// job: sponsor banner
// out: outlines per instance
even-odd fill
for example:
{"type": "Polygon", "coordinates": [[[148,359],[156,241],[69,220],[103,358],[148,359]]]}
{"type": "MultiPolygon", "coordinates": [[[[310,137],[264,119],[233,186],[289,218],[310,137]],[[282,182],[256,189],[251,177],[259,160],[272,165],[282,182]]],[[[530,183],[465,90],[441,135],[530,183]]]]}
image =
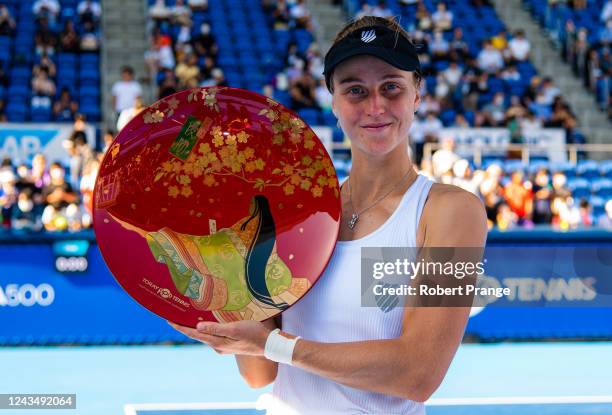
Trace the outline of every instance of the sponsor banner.
{"type": "MultiPolygon", "coordinates": [[[[67,152],[63,145],[63,141],[67,139],[71,136],[73,129],[71,124],[30,124],[8,123],[0,123],[0,160],[6,157],[11,158],[14,164],[24,163],[30,163],[33,156],[38,153],[43,153],[50,162],[55,161],[59,161],[68,166],[69,157],[67,152]]],[[[95,130],[93,126],[88,126],[85,132],[90,146],[95,147],[95,130]]]]}
{"type": "MultiPolygon", "coordinates": [[[[441,130],[440,137],[441,141],[447,138],[452,138],[455,142],[456,146],[455,150],[461,157],[473,157],[475,146],[483,146],[492,147],[483,152],[483,157],[494,156],[498,156],[502,157],[507,155],[507,147],[511,140],[510,131],[504,128],[445,128],[441,130]]],[[[530,146],[530,156],[547,156],[550,161],[557,162],[567,161],[566,146],[566,135],[563,129],[550,128],[530,130],[524,133],[524,142],[530,146]]]]}
{"type": "MultiPolygon", "coordinates": [[[[106,266],[92,236],[82,232],[72,240],[63,235],[55,238],[46,235],[47,240],[29,240],[21,237],[16,243],[3,238],[0,244],[0,302],[0,345],[81,343],[88,344],[139,343],[172,341],[189,341],[186,337],[170,328],[167,323],[138,304],[118,285],[106,266]]],[[[474,267],[454,267],[452,273],[479,271],[484,266],[484,276],[493,279],[478,287],[489,289],[484,298],[490,300],[473,307],[465,337],[485,340],[567,338],[612,338],[612,308],[605,305],[612,291],[612,237],[595,243],[589,235],[589,240],[554,239],[554,233],[550,232],[549,241],[523,242],[511,238],[511,245],[499,245],[502,237],[496,234],[494,244],[486,249],[481,260],[473,257],[474,267]],[[510,290],[497,298],[498,289],[510,290]]],[[[380,282],[385,283],[389,273],[398,271],[394,257],[386,254],[383,259],[392,265],[371,268],[367,277],[372,286],[380,282]]],[[[142,281],[155,294],[172,299],[165,287],[142,281]]],[[[347,286],[347,293],[359,297],[360,285],[356,283],[355,290],[347,286]]],[[[390,303],[379,301],[374,306],[390,307],[390,303]]]]}

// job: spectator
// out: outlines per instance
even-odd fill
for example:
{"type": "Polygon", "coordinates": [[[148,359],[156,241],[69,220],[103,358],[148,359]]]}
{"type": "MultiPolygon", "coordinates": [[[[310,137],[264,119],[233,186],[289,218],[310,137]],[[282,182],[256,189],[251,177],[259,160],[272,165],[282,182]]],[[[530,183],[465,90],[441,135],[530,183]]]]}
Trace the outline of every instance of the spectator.
{"type": "MultiPolygon", "coordinates": [[[[30,170],[26,164],[22,163],[16,168],[17,174],[17,179],[16,186],[18,193],[26,189],[30,191],[30,195],[32,196],[38,193],[40,193],[34,182],[32,175],[30,170]]],[[[40,201],[40,198],[36,200],[40,201]]]]}
{"type": "Polygon", "coordinates": [[[587,199],[581,199],[579,203],[579,208],[578,208],[580,219],[579,226],[588,227],[593,226],[593,212],[592,207],[587,199]]]}
{"type": "Polygon", "coordinates": [[[454,60],[465,60],[465,58],[469,56],[469,47],[467,43],[463,37],[463,30],[459,27],[455,27],[453,34],[453,38],[450,45],[451,53],[454,60]]]}
{"type": "Polygon", "coordinates": [[[200,67],[200,78],[203,79],[208,79],[212,78],[212,70],[215,69],[215,62],[213,58],[209,56],[208,56],[204,58],[204,62],[203,66],[200,67]]]}
{"type": "Polygon", "coordinates": [[[86,134],[81,131],[79,132],[75,132],[73,135],[65,144],[68,153],[70,157],[70,179],[69,183],[73,189],[78,189],[83,171],[85,165],[95,158],[93,151],[87,142],[86,134]]]}
{"type": "Polygon", "coordinates": [[[476,179],[472,177],[472,174],[469,162],[464,159],[460,159],[455,162],[453,166],[452,170],[454,177],[451,183],[478,196],[479,194],[479,183],[476,179]]]}
{"type": "Polygon", "coordinates": [[[371,10],[371,11],[370,15],[379,17],[388,18],[393,16],[393,12],[387,7],[386,2],[385,0],[379,0],[376,6],[374,6],[371,10]]]}
{"type": "Polygon", "coordinates": [[[54,96],[56,92],[55,84],[53,80],[49,78],[48,68],[43,66],[33,78],[31,83],[33,95],[49,97],[54,96]]]}
{"type": "Polygon", "coordinates": [[[53,204],[49,204],[44,208],[41,219],[45,230],[49,232],[59,232],[64,231],[68,229],[68,221],[65,214],[64,209],[62,209],[53,204]]]}
{"type": "Polygon", "coordinates": [[[444,38],[443,33],[439,30],[434,31],[434,37],[429,45],[429,48],[432,55],[432,60],[435,61],[447,60],[449,58],[450,46],[449,42],[444,38]]]}
{"type": "Polygon", "coordinates": [[[34,2],[32,10],[37,19],[48,19],[53,25],[56,21],[60,11],[60,3],[56,0],[38,0],[34,2]]]}
{"type": "Polygon", "coordinates": [[[164,0],[156,0],[154,4],[149,8],[149,13],[150,17],[157,21],[162,21],[170,18],[171,14],[171,8],[167,7],[164,0]]]}
{"type": "Polygon", "coordinates": [[[115,133],[111,130],[106,130],[103,137],[103,147],[102,154],[106,153],[106,152],[110,147],[114,139],[115,135],[115,133]]]}
{"type": "Polygon", "coordinates": [[[431,114],[435,117],[440,111],[440,103],[435,98],[428,94],[425,94],[421,100],[421,102],[417,111],[423,118],[431,114]]]}
{"type": "Polygon", "coordinates": [[[312,76],[309,70],[304,70],[301,76],[299,76],[293,80],[290,88],[291,104],[292,108],[296,110],[307,108],[316,108],[316,104],[315,99],[316,95],[315,91],[317,86],[317,83],[312,76]]]}
{"type": "Polygon", "coordinates": [[[508,204],[504,203],[500,203],[497,209],[497,212],[495,218],[495,222],[497,227],[502,230],[511,229],[517,226],[519,219],[517,215],[508,204]]]}
{"type": "Polygon", "coordinates": [[[93,218],[93,194],[95,183],[99,168],[100,164],[98,160],[94,159],[85,165],[80,183],[80,190],[83,200],[83,205],[85,212],[89,217],[89,218],[93,218]]]}
{"type": "Polygon", "coordinates": [[[100,42],[100,35],[93,22],[89,21],[86,21],[83,26],[83,32],[80,38],[80,49],[86,52],[90,51],[95,51],[99,50],[100,42]]]}
{"type": "Polygon", "coordinates": [[[456,61],[451,61],[449,67],[442,72],[442,76],[445,82],[450,86],[451,90],[454,90],[457,86],[463,75],[463,70],[456,61]]]}
{"type": "Polygon", "coordinates": [[[74,122],[72,128],[74,132],[78,132],[80,131],[84,132],[87,130],[88,126],[86,121],[86,116],[81,113],[77,113],[74,118],[74,122]]]}
{"type": "Polygon", "coordinates": [[[70,18],[64,22],[64,27],[60,35],[60,47],[63,52],[72,53],[78,53],[80,49],[80,38],[75,28],[74,22],[70,18]]]}
{"type": "Polygon", "coordinates": [[[58,161],[51,164],[49,172],[50,174],[51,180],[49,184],[43,188],[42,193],[44,199],[47,204],[51,205],[57,209],[61,209],[67,207],[70,203],[74,203],[78,198],[72,187],[65,179],[65,171],[62,165],[58,161]]]}
{"type": "Polygon", "coordinates": [[[92,24],[97,25],[100,19],[101,13],[101,9],[100,5],[97,1],[89,0],[83,0],[78,4],[77,11],[79,18],[82,23],[89,22],[94,23],[92,24]]]}
{"type": "Polygon", "coordinates": [[[372,15],[372,7],[367,1],[363,0],[361,2],[361,6],[360,10],[356,13],[355,18],[357,20],[362,18],[363,17],[372,15]]]}
{"type": "MultiPolygon", "coordinates": [[[[169,69],[165,69],[163,73],[163,79],[160,85],[158,94],[158,98],[160,99],[178,92],[178,88],[176,79],[173,71],[169,69]]],[[[208,86],[203,84],[200,86],[208,86]]]]}
{"type": "Polygon", "coordinates": [[[612,44],[612,17],[606,21],[605,26],[606,27],[604,27],[600,29],[599,37],[599,41],[605,46],[612,44]]]}
{"type": "Polygon", "coordinates": [[[320,79],[316,88],[315,93],[315,97],[317,105],[323,112],[330,113],[332,110],[332,97],[326,86],[324,79],[320,79]]]}
{"type": "Polygon", "coordinates": [[[134,80],[134,72],[132,68],[128,66],[124,66],[121,71],[121,80],[116,82],[112,87],[113,103],[113,107],[118,116],[125,109],[133,107],[137,97],[142,97],[142,89],[139,83],[134,80]]]}
{"type": "Polygon", "coordinates": [[[6,5],[0,3],[0,36],[8,36],[12,37],[14,34],[16,28],[16,24],[14,19],[11,15],[6,5]]]}
{"type": "Polygon", "coordinates": [[[514,64],[510,64],[502,71],[501,75],[501,79],[508,81],[520,81],[521,79],[521,75],[514,64]]]}
{"type": "Polygon", "coordinates": [[[518,218],[519,224],[525,224],[526,221],[531,221],[531,219],[533,208],[533,198],[531,181],[523,181],[524,175],[522,171],[517,170],[512,173],[510,182],[504,188],[505,201],[518,218]]]}
{"type": "Polygon", "coordinates": [[[188,0],[188,4],[191,9],[195,12],[205,12],[208,8],[208,0],[188,0]]]}
{"type": "Polygon", "coordinates": [[[427,9],[425,5],[422,1],[419,1],[416,12],[416,17],[418,24],[418,28],[423,31],[427,31],[431,30],[433,26],[433,22],[432,17],[427,9]]]}
{"type": "Polygon", "coordinates": [[[492,37],[491,42],[493,47],[498,50],[504,54],[504,52],[508,47],[508,45],[507,34],[505,30],[500,30],[496,36],[492,37]]]}
{"type": "Polygon", "coordinates": [[[5,122],[9,121],[7,119],[5,101],[2,99],[0,99],[0,122],[5,122]]]}
{"type": "Polygon", "coordinates": [[[55,78],[56,74],[56,68],[55,64],[47,55],[43,53],[38,64],[34,65],[32,72],[34,77],[38,75],[41,69],[45,69],[47,73],[48,77],[55,78]]]}
{"type": "MultiPolygon", "coordinates": [[[[32,173],[31,171],[33,181],[37,189],[39,189],[42,194],[42,189],[51,183],[51,178],[49,172],[47,168],[47,161],[45,157],[42,153],[38,153],[33,157],[32,162],[32,173]]],[[[44,202],[41,198],[40,203],[44,202]]]]}
{"type": "Polygon", "coordinates": [[[135,100],[134,106],[126,109],[122,111],[118,119],[117,126],[117,131],[121,131],[132,119],[142,111],[145,107],[142,101],[141,97],[137,97],[135,100]]]}
{"type": "Polygon", "coordinates": [[[181,25],[191,26],[192,22],[192,12],[191,8],[186,5],[184,0],[176,0],[174,7],[171,8],[171,19],[172,23],[176,24],[181,25]]]}
{"type": "Polygon", "coordinates": [[[520,123],[520,127],[522,131],[523,136],[527,134],[532,131],[537,130],[542,128],[542,121],[537,117],[533,111],[527,111],[527,114],[525,118],[521,119],[520,123]]]}
{"type": "Polygon", "coordinates": [[[35,204],[32,198],[32,194],[30,189],[25,189],[19,192],[16,205],[13,208],[11,216],[11,228],[15,230],[19,230],[36,232],[42,230],[42,223],[41,218],[42,210],[40,204],[35,204]]]}
{"type": "Polygon", "coordinates": [[[443,1],[437,4],[437,8],[436,12],[432,15],[432,19],[433,23],[435,29],[444,31],[452,29],[453,19],[453,13],[447,9],[446,5],[443,1]]]}
{"type": "Polygon", "coordinates": [[[290,17],[289,10],[287,4],[285,0],[279,0],[276,2],[276,6],[273,12],[273,26],[274,30],[288,30],[289,28],[290,17]]]}
{"type": "Polygon", "coordinates": [[[200,72],[198,65],[198,59],[194,54],[184,55],[181,61],[177,66],[175,70],[175,75],[179,82],[179,88],[183,89],[196,87],[198,84],[198,79],[200,72]]]}
{"type": "Polygon", "coordinates": [[[499,126],[505,124],[505,114],[506,110],[505,105],[505,98],[503,92],[497,92],[494,96],[491,102],[484,106],[483,110],[483,114],[487,119],[488,124],[492,126],[499,126]]]}
{"type": "Polygon", "coordinates": [[[502,173],[501,167],[496,164],[491,164],[486,170],[484,178],[479,187],[480,194],[482,195],[488,219],[489,227],[496,225],[498,220],[498,211],[503,202],[503,189],[500,184],[500,180],[502,173]]]}
{"type": "Polygon", "coordinates": [[[449,138],[445,138],[442,142],[441,148],[433,154],[432,159],[432,164],[434,176],[439,177],[448,173],[451,171],[454,165],[460,158],[454,151],[454,140],[449,138]]]}
{"type": "Polygon", "coordinates": [[[36,53],[40,56],[45,54],[51,57],[54,53],[58,43],[56,34],[53,32],[49,26],[49,21],[46,17],[42,17],[39,22],[38,27],[35,33],[35,47],[36,53]]]}
{"type": "Polygon", "coordinates": [[[16,185],[17,179],[12,169],[12,165],[3,163],[3,167],[0,171],[0,216],[3,218],[0,227],[10,228],[13,208],[17,201],[18,193],[16,185]]]}
{"type": "Polygon", "coordinates": [[[295,4],[289,9],[289,16],[295,23],[296,28],[307,29],[312,29],[311,22],[311,16],[309,11],[305,3],[307,2],[304,0],[296,0],[295,4]]]}
{"type": "Polygon", "coordinates": [[[524,30],[516,30],[514,37],[510,41],[508,45],[510,50],[512,59],[519,62],[528,61],[531,47],[529,40],[525,36],[524,30]]]}
{"type": "Polygon", "coordinates": [[[502,54],[496,49],[492,46],[491,42],[487,40],[483,44],[483,49],[479,52],[478,57],[478,65],[481,70],[491,73],[494,73],[498,71],[504,66],[504,62],[502,54]]]}
{"type": "Polygon", "coordinates": [[[62,122],[69,122],[73,121],[78,110],[79,105],[72,97],[68,89],[67,88],[63,88],[60,95],[60,98],[54,103],[53,110],[55,121],[62,122]]]}
{"type": "Polygon", "coordinates": [[[215,59],[218,51],[218,47],[214,36],[210,30],[210,25],[207,23],[203,23],[200,27],[200,33],[191,40],[191,44],[196,54],[201,57],[210,57],[215,59]]]}
{"type": "Polygon", "coordinates": [[[601,215],[598,219],[598,226],[599,226],[605,229],[612,230],[612,199],[611,199],[606,202],[605,207],[605,214],[601,215]]]}
{"type": "Polygon", "coordinates": [[[535,175],[533,187],[533,196],[534,200],[533,205],[533,212],[532,219],[535,224],[547,224],[551,223],[552,216],[551,207],[551,203],[553,194],[553,190],[550,181],[549,175],[547,169],[539,169],[535,175]]]}

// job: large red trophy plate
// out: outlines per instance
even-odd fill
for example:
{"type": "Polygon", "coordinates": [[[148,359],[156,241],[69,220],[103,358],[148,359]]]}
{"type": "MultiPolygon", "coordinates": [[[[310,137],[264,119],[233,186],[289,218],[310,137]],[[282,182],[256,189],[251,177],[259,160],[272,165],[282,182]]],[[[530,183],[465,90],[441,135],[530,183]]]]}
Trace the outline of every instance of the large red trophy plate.
{"type": "Polygon", "coordinates": [[[94,224],[97,240],[106,263],[121,286],[142,305],[165,319],[193,327],[200,321],[265,320],[283,311],[306,293],[322,273],[333,251],[338,235],[341,208],[338,183],[334,168],[326,150],[310,128],[292,112],[276,102],[258,94],[234,88],[194,88],[162,99],[143,111],[122,130],[104,157],[95,188],[94,224]]]}

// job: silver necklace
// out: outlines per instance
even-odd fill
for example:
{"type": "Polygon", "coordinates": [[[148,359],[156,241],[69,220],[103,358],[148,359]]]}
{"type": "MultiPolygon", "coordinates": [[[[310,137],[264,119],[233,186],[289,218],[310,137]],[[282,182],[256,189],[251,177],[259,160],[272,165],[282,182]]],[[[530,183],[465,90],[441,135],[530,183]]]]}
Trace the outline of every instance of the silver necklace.
{"type": "MultiPolygon", "coordinates": [[[[347,226],[352,230],[355,226],[358,220],[360,215],[383,200],[394,190],[406,179],[410,173],[412,169],[409,169],[407,173],[386,193],[381,197],[373,203],[359,212],[353,212],[347,226]]],[[[349,201],[352,212],[355,210],[353,206],[352,199],[352,190],[350,186],[350,175],[347,180],[349,193],[349,201]]]]}

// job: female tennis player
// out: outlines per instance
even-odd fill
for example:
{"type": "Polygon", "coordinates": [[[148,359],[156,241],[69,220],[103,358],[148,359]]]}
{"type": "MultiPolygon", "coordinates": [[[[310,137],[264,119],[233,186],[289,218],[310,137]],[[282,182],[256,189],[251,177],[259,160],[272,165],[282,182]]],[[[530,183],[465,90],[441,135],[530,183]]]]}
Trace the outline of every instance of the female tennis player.
{"type": "Polygon", "coordinates": [[[441,383],[461,341],[469,314],[469,307],[398,307],[386,312],[379,308],[361,306],[360,264],[361,246],[398,247],[483,247],[487,231],[485,211],[480,199],[457,187],[435,183],[417,173],[408,155],[408,133],[419,102],[420,66],[416,51],[407,34],[395,21],[367,16],[349,24],[339,32],[325,59],[325,77],[333,99],[333,110],[352,147],[352,170],[341,187],[342,215],[339,239],[326,270],[317,283],[303,298],[277,318],[265,322],[201,323],[195,329],[173,325],[177,330],[214,348],[220,354],[235,354],[241,375],[251,387],[262,387],[274,381],[273,396],[279,408],[268,413],[329,414],[425,414],[424,403],[441,383]]]}

